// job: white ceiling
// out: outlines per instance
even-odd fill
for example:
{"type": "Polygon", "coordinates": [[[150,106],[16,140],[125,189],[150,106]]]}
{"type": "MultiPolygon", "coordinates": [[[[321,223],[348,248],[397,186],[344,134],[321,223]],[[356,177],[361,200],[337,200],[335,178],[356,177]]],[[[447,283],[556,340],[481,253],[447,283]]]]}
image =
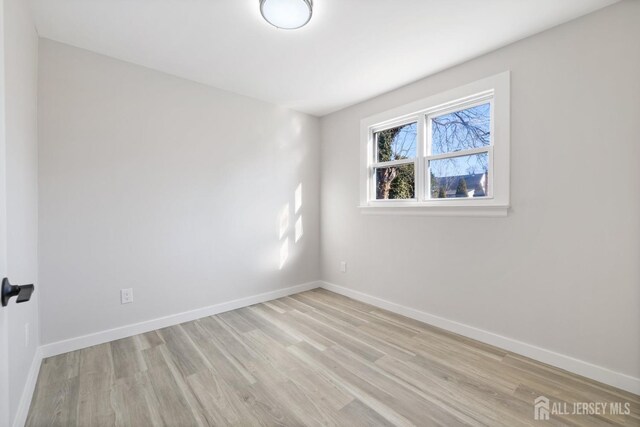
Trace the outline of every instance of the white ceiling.
{"type": "Polygon", "coordinates": [[[323,115],[390,90],[530,35],[613,3],[618,0],[314,0],[314,16],[307,26],[298,30],[278,30],[266,23],[259,14],[259,0],[31,0],[38,31],[41,36],[192,80],[316,115],[323,115]]]}

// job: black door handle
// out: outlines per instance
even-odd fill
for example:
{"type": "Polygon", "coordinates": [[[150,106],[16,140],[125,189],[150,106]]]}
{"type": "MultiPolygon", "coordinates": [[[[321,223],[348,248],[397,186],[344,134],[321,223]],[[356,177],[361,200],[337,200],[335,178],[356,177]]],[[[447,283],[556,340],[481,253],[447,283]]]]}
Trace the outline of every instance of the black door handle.
{"type": "Polygon", "coordinates": [[[21,303],[29,301],[34,290],[34,286],[33,284],[18,286],[11,285],[8,278],[4,277],[2,281],[1,290],[1,303],[3,307],[7,305],[11,297],[17,296],[17,303],[21,303]]]}

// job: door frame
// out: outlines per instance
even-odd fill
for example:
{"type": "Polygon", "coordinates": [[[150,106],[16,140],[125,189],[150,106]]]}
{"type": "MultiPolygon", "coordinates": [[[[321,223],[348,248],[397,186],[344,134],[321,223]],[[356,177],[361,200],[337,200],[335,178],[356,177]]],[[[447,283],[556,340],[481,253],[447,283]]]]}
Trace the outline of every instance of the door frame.
{"type": "MultiPolygon", "coordinates": [[[[6,143],[5,120],[5,94],[5,74],[4,61],[5,57],[4,48],[4,0],[0,0],[0,280],[7,275],[7,256],[6,187],[6,143]]],[[[8,335],[8,310],[4,307],[0,307],[0,426],[9,426],[11,422],[9,411],[10,406],[9,401],[9,366],[8,335]]]]}

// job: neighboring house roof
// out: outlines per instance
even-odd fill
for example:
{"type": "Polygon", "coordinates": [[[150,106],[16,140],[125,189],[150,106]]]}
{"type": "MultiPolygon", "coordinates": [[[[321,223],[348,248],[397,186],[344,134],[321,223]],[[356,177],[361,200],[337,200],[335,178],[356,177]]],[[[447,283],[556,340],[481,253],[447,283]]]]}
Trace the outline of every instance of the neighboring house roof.
{"type": "Polygon", "coordinates": [[[478,197],[485,196],[487,191],[487,173],[482,174],[474,174],[458,176],[442,177],[435,177],[436,186],[433,190],[434,193],[438,191],[440,187],[445,187],[445,193],[447,197],[455,197],[460,179],[465,179],[469,197],[478,197]]]}

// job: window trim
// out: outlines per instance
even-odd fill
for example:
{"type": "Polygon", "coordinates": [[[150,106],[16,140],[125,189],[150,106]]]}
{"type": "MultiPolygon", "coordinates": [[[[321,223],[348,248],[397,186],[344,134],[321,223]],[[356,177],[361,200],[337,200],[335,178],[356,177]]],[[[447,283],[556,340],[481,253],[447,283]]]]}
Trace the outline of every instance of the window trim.
{"type": "Polygon", "coordinates": [[[368,214],[447,215],[480,216],[506,216],[509,206],[509,195],[510,107],[509,103],[510,71],[502,73],[366,118],[361,121],[360,204],[361,212],[368,214]],[[374,161],[375,146],[374,133],[413,122],[417,123],[416,157],[413,161],[407,160],[384,162],[388,165],[414,163],[416,172],[415,189],[416,198],[401,200],[375,200],[375,170],[373,166],[381,167],[384,163],[374,161]],[[490,157],[489,163],[490,195],[476,198],[465,198],[433,199],[429,198],[428,161],[440,158],[449,158],[473,154],[487,152],[490,157]],[[431,125],[431,118],[485,103],[491,102],[491,144],[487,146],[450,153],[430,155],[430,136],[428,130],[431,125]]]}

